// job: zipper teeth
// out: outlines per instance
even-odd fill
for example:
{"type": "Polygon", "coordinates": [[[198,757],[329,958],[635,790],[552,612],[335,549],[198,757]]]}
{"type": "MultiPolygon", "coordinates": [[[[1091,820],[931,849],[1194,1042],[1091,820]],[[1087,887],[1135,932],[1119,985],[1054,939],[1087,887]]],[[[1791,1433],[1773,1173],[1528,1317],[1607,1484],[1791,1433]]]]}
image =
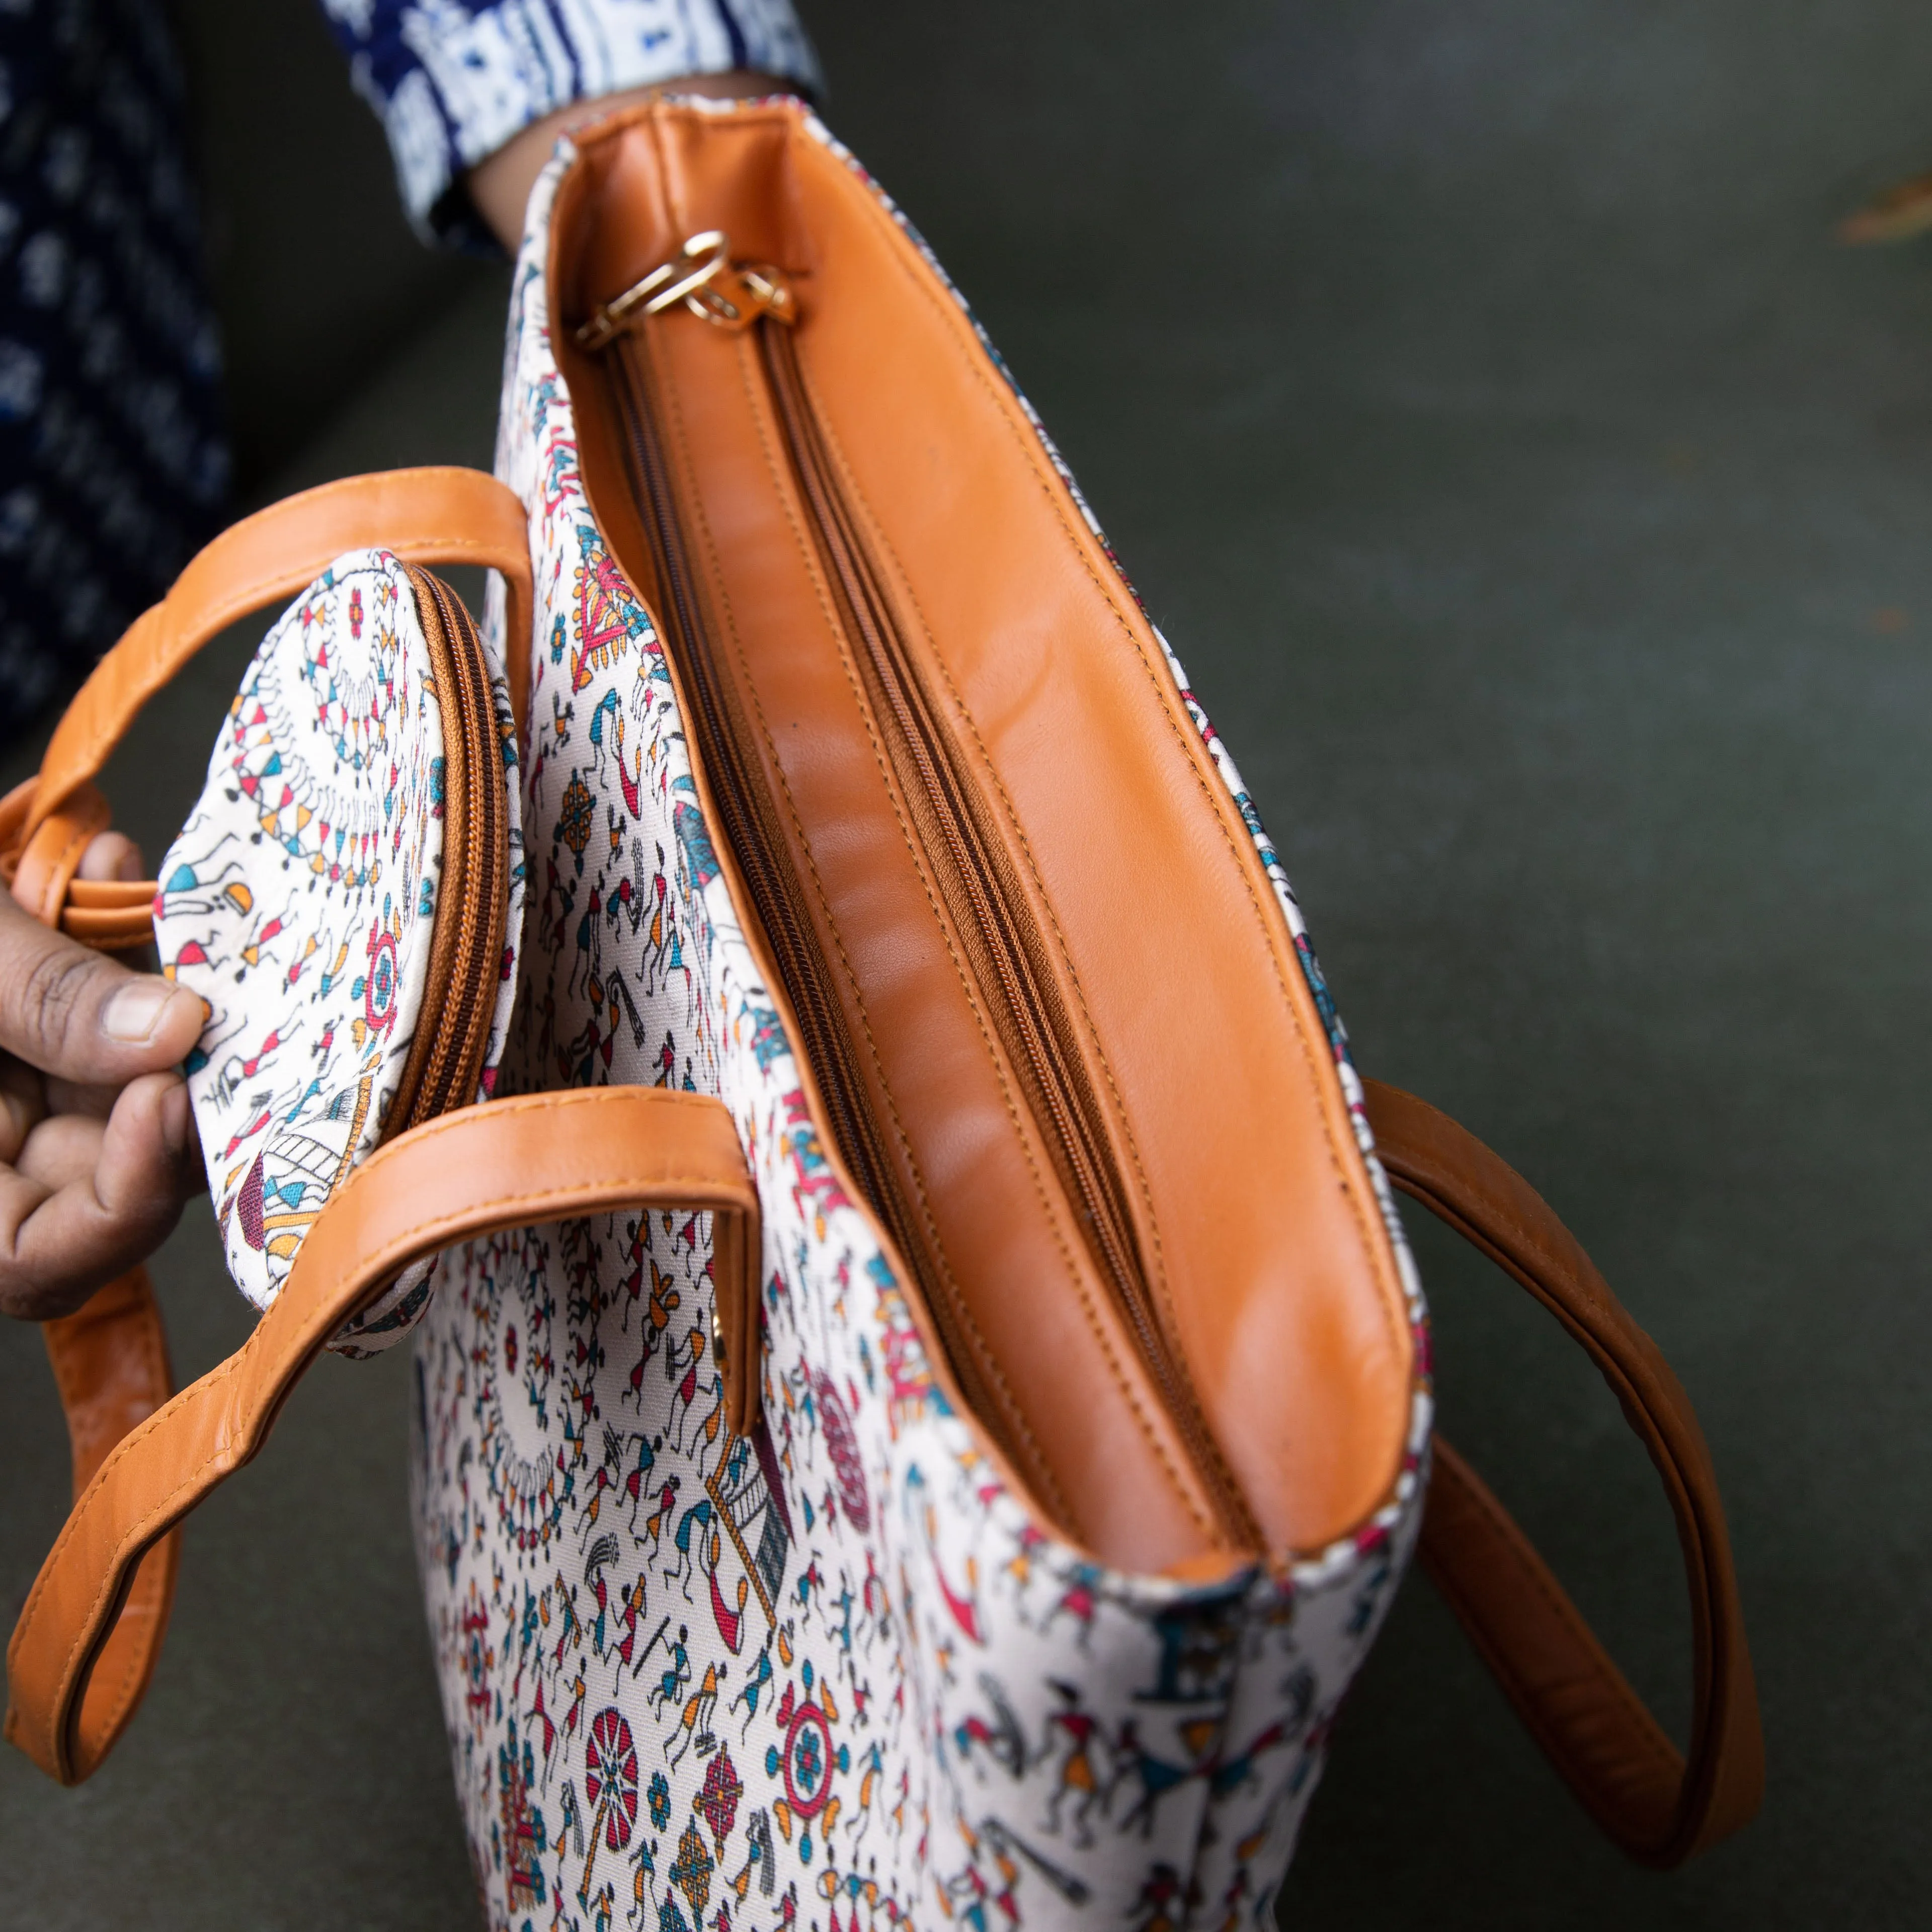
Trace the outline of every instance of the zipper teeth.
{"type": "MultiPolygon", "coordinates": [[[[1160,1325],[1100,1110],[1042,950],[1001,849],[923,686],[835,480],[786,325],[761,320],[754,335],[794,472],[869,699],[988,1011],[1077,1215],[1083,1238],[1189,1450],[1224,1533],[1258,1546],[1261,1534],[1160,1325]]],[[[637,504],[660,585],[660,614],[674,627],[715,806],[796,1016],[836,1141],[917,1280],[965,1399],[985,1425],[1006,1437],[964,1331],[967,1321],[934,1239],[905,1192],[866,1100],[865,1082],[788,850],[729,681],[716,661],[698,601],[658,424],[644,330],[627,332],[606,362],[627,433],[637,504]]]]}
{"type": "Polygon", "coordinates": [[[473,829],[473,840],[464,841],[465,876],[457,882],[462,893],[464,925],[460,944],[464,967],[456,1010],[440,1038],[451,1042],[435,1086],[435,1112],[469,1102],[478,1080],[493,1002],[488,998],[500,946],[506,866],[503,800],[506,779],[488,670],[481,643],[466,610],[439,578],[424,572],[456,664],[459,707],[468,752],[469,807],[466,829],[473,829]]]}
{"type": "Polygon", "coordinates": [[[506,780],[484,653],[467,611],[440,579],[413,567],[409,572],[437,676],[444,742],[445,816],[443,862],[438,887],[431,968],[418,1033],[392,1113],[397,1132],[472,1100],[485,1052],[493,1004],[488,997],[500,954],[507,886],[507,855],[503,796],[506,780]]]}
{"type": "Polygon", "coordinates": [[[865,665],[898,732],[919,782],[908,790],[923,805],[971,916],[964,926],[1006,996],[1001,1010],[1024,1049],[1013,1057],[1034,1080],[1106,1267],[1132,1316],[1144,1350],[1155,1342],[1131,1227],[1096,1140],[1090,1094],[1076,1095],[1076,1075],[1026,956],[1027,944],[1004,902],[1011,890],[999,874],[955,764],[953,753],[887,610],[830,472],[813,414],[805,394],[788,331],[760,329],[761,345],[796,471],[842,599],[848,630],[864,647],[865,665]]]}
{"type": "Polygon", "coordinates": [[[992,979],[1002,997],[986,1000],[1062,1178],[1078,1208],[1087,1246],[1124,1314],[1227,1528],[1258,1543],[1261,1533],[1208,1427],[1190,1383],[1161,1328],[1102,1112],[1031,917],[1019,913],[1018,886],[910,651],[900,632],[837,482],[805,386],[790,328],[763,322],[755,332],[794,465],[861,658],[885,720],[896,726],[902,787],[922,819],[928,857],[941,859],[942,890],[973,957],[983,996],[992,979]]]}
{"type": "Polygon", "coordinates": [[[736,862],[803,1037],[802,1044],[829,1118],[827,1124],[860,1189],[917,1279],[966,1401],[1004,1438],[1006,1436],[954,1305],[955,1295],[914,1204],[908,1200],[866,1097],[864,1084],[817,932],[800,909],[804,901],[783,832],[755,764],[731,690],[715,659],[698,603],[651,393],[652,374],[641,331],[621,338],[617,354],[606,362],[626,428],[637,503],[659,586],[658,616],[676,630],[676,660],[695,714],[692,718],[724,843],[736,862]]]}

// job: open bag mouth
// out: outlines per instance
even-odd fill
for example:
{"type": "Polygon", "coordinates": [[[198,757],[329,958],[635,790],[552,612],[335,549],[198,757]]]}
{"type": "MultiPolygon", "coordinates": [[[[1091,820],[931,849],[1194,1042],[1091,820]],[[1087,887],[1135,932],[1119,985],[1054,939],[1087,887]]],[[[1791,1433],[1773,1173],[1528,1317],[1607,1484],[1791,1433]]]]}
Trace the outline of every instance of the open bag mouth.
{"type": "Polygon", "coordinates": [[[588,501],[662,638],[706,812],[746,936],[784,1009],[821,1132],[902,1271],[957,1397],[1043,1518],[1111,1564],[1188,1573],[1328,1546],[1389,1501],[1408,1454],[1416,1366],[1413,1310],[1332,1036],[1269,869],[1154,632],[995,358],[916,241],[790,103],[729,111],[662,105],[614,119],[589,136],[556,194],[549,269],[558,359],[574,403],[588,501]]]}

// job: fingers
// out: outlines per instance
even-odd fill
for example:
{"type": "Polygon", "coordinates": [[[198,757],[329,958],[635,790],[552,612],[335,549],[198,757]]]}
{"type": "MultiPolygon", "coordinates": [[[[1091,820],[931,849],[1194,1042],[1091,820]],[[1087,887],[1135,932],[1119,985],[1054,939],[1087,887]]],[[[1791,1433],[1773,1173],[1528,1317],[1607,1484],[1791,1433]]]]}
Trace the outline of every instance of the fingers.
{"type": "Polygon", "coordinates": [[[132,840],[119,832],[110,831],[97,836],[86,848],[78,869],[78,877],[92,881],[139,880],[144,876],[145,869],[140,850],[132,840]]]}
{"type": "Polygon", "coordinates": [[[106,1122],[65,1114],[39,1120],[28,1130],[10,1167],[0,1168],[0,1313],[42,1321],[71,1311],[101,1286],[152,1252],[171,1230],[199,1180],[185,1084],[176,1074],[157,1072],[135,1078],[123,1091],[106,1122]]]}
{"type": "Polygon", "coordinates": [[[44,1081],[38,1071],[10,1057],[0,1055],[0,1163],[10,1164],[16,1160],[32,1129],[44,1118],[47,1110],[44,1081]]]}
{"type": "MultiPolygon", "coordinates": [[[[179,1062],[194,1046],[204,1023],[204,1010],[199,998],[157,976],[138,974],[39,924],[5,895],[0,892],[0,1047],[51,1075],[86,1085],[114,1085],[179,1062]]],[[[126,854],[110,855],[116,863],[126,862],[126,854]]]]}

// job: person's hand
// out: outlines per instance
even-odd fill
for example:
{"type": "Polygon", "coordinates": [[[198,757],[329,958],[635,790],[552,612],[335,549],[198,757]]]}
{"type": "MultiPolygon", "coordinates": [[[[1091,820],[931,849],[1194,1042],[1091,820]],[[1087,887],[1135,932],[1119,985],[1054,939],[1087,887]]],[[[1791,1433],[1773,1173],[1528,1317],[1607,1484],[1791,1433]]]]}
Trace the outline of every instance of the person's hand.
{"type": "MultiPolygon", "coordinates": [[[[38,923],[0,888],[0,1312],[41,1320],[73,1311],[98,1288],[146,1256],[165,1238],[202,1178],[184,1082],[176,1068],[197,1040],[205,1020],[201,1000],[158,976],[139,974],[38,923]]],[[[125,838],[110,832],[94,841],[80,868],[90,878],[140,878],[140,856],[125,838]]]]}

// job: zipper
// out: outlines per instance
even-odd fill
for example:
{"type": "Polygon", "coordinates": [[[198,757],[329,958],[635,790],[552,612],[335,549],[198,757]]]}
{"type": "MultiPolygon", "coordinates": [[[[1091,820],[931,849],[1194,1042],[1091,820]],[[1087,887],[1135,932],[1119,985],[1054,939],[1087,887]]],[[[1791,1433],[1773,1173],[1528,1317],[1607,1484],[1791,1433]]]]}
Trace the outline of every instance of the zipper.
{"type": "Polygon", "coordinates": [[[965,1400],[997,1432],[996,1414],[964,1336],[961,1295],[922,1214],[906,1195],[868,1102],[863,1077],[731,680],[722,670],[696,586],[660,430],[656,380],[641,319],[680,304],[714,327],[749,331],[832,600],[924,856],[964,947],[981,1007],[1000,1039],[1096,1270],[1108,1286],[1212,1500],[1222,1532],[1238,1544],[1260,1546],[1260,1529],[1208,1429],[1189,1376],[1162,1328],[1100,1100],[1043,938],[1023,896],[1006,844],[906,638],[838,479],[796,350],[796,303],[776,269],[730,262],[727,238],[716,231],[692,238],[681,254],[597,313],[578,334],[586,348],[616,347],[604,360],[631,455],[632,484],[660,588],[658,608],[693,700],[699,746],[723,825],[800,1025],[833,1132],[859,1184],[916,1277],[965,1400]]]}
{"type": "Polygon", "coordinates": [[[466,608],[441,580],[426,571],[407,568],[428,644],[443,738],[443,850],[423,1006],[400,1082],[383,1126],[384,1139],[475,1100],[494,1012],[508,891],[506,769],[486,656],[466,608]]]}

